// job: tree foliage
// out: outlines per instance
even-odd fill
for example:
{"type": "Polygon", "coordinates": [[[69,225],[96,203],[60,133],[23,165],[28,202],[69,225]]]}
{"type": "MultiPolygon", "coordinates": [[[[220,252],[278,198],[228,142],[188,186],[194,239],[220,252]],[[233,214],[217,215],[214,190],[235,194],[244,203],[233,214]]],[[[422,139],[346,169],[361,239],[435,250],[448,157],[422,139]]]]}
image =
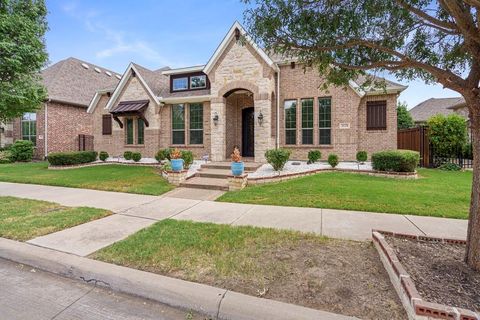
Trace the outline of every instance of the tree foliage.
{"type": "Polygon", "coordinates": [[[46,89],[40,84],[39,72],[46,64],[48,57],[45,47],[44,35],[47,30],[47,23],[46,18],[47,10],[43,0],[0,0],[0,120],[7,120],[21,115],[25,112],[33,111],[39,107],[41,103],[46,97],[46,89]]]}
{"type": "Polygon", "coordinates": [[[464,118],[456,114],[452,114],[445,116],[440,114],[431,117],[427,122],[429,129],[429,137],[434,149],[435,154],[441,157],[454,157],[462,153],[467,141],[467,126],[464,118]]]}
{"type": "Polygon", "coordinates": [[[397,106],[397,125],[398,129],[406,129],[414,127],[414,123],[413,119],[411,115],[408,111],[407,108],[407,104],[404,102],[399,102],[397,106]]]}

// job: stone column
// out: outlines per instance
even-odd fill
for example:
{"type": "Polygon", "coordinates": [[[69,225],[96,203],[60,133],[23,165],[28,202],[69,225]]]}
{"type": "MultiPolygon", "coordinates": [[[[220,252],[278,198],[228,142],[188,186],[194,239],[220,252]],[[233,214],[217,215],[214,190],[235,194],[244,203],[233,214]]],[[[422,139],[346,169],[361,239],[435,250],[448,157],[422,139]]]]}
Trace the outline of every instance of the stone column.
{"type": "Polygon", "coordinates": [[[271,110],[272,103],[267,93],[262,93],[257,96],[254,96],[255,122],[255,150],[254,148],[255,156],[255,162],[265,163],[266,161],[264,154],[266,150],[273,148],[271,135],[272,128],[271,123],[272,119],[271,110]],[[263,121],[260,125],[258,118],[261,112],[263,116],[263,121]]]}
{"type": "Polygon", "coordinates": [[[226,131],[226,117],[225,98],[217,98],[211,100],[211,115],[210,113],[211,121],[211,154],[210,159],[213,161],[225,161],[225,157],[226,131]],[[213,119],[217,113],[219,119],[216,125],[213,119]]]}

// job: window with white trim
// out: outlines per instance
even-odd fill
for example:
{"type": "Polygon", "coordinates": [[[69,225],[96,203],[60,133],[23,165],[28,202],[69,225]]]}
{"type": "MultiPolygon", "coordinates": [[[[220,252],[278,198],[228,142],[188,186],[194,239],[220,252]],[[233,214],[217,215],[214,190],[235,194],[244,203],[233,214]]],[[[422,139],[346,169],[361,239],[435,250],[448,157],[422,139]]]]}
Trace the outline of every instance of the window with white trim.
{"type": "Polygon", "coordinates": [[[27,140],[32,142],[35,147],[36,143],[36,113],[24,113],[22,117],[21,123],[22,135],[22,140],[27,140]]]}

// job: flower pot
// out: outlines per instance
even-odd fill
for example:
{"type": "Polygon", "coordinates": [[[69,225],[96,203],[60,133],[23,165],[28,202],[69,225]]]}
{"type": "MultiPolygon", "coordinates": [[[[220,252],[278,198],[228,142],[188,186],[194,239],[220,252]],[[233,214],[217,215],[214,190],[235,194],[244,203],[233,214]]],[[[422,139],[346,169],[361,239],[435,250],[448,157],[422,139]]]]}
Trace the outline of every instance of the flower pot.
{"type": "Polygon", "coordinates": [[[171,165],[172,171],[182,171],[183,169],[183,159],[171,159],[171,165]]]}
{"type": "Polygon", "coordinates": [[[231,170],[233,175],[235,176],[239,176],[243,174],[244,170],[244,163],[242,162],[232,162],[231,165],[231,170]]]}

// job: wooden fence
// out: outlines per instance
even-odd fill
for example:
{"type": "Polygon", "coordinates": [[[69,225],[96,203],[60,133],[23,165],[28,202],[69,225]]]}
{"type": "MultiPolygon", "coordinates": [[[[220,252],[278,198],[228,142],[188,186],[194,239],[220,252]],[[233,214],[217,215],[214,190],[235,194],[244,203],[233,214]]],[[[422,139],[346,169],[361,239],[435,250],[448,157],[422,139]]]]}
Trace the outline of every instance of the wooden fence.
{"type": "Polygon", "coordinates": [[[422,126],[414,128],[398,130],[397,137],[397,148],[400,149],[411,150],[416,151],[420,153],[420,167],[431,167],[432,163],[431,162],[431,152],[430,143],[428,137],[428,129],[422,126]]]}

